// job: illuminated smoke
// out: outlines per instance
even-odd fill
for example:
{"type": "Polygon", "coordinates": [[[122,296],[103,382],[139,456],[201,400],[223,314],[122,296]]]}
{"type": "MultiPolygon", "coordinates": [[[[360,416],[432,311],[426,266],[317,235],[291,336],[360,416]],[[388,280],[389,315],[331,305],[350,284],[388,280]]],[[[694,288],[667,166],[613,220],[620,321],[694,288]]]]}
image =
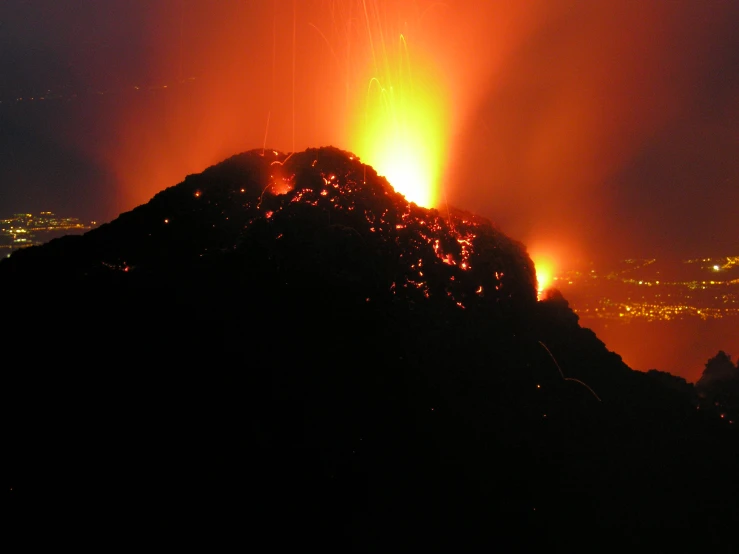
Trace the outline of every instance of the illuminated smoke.
{"type": "MultiPolygon", "coordinates": [[[[685,179],[699,181],[699,162],[674,171],[674,175],[629,173],[655,145],[652,141],[690,111],[702,83],[721,84],[713,74],[736,8],[730,3],[638,3],[532,0],[527,2],[346,0],[278,0],[255,2],[208,2],[201,0],[167,0],[148,4],[137,36],[149,36],[136,59],[144,77],[136,94],[147,100],[124,103],[116,109],[114,138],[98,146],[102,164],[112,168],[120,185],[119,212],[149,200],[156,192],[235,153],[261,146],[286,151],[331,144],[355,153],[411,199],[425,205],[449,203],[494,219],[506,232],[528,244],[547,236],[567,257],[591,251],[624,253],[646,236],[680,245],[665,234],[650,233],[668,219],[693,221],[696,225],[682,227],[685,241],[693,240],[688,229],[718,228],[722,221],[695,213],[695,204],[655,213],[650,202],[635,196],[627,181],[663,179],[667,196],[686,194],[685,179]],[[404,186],[412,179],[428,186],[426,199],[404,186]],[[619,224],[635,230],[627,235],[611,232],[619,224]],[[167,92],[148,89],[168,84],[167,92]]],[[[735,127],[724,132],[726,106],[735,106],[736,90],[727,86],[715,104],[703,110],[704,132],[717,156],[735,146],[735,127]]],[[[736,200],[735,161],[707,176],[736,200]]],[[[699,150],[674,142],[663,154],[685,160],[699,150]]]]}

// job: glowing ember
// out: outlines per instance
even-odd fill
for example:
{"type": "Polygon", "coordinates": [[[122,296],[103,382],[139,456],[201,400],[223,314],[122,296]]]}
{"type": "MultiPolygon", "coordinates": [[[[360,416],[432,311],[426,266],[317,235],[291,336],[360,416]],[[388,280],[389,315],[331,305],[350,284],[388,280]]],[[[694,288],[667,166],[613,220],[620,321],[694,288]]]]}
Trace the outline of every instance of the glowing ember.
{"type": "MultiPolygon", "coordinates": [[[[298,213],[309,213],[295,206],[319,208],[321,221],[331,222],[332,228],[354,233],[363,243],[403,250],[397,254],[403,273],[400,281],[393,281],[388,290],[392,295],[415,302],[423,298],[447,302],[461,309],[509,301],[516,292],[517,285],[505,282],[498,249],[505,246],[505,238],[496,234],[488,221],[450,212],[445,215],[410,204],[396,194],[388,194],[390,187],[383,181],[365,174],[366,168],[358,161],[348,165],[338,163],[341,173],[326,170],[323,166],[329,163],[334,170],[342,154],[350,161],[349,156],[334,147],[327,147],[307,152],[290,154],[281,165],[282,174],[278,177],[273,173],[264,176],[264,189],[255,191],[257,202],[244,204],[244,208],[256,210],[246,227],[261,217],[274,223],[275,241],[285,235],[277,232],[285,221],[292,219],[298,213]],[[274,192],[274,182],[288,183],[290,188],[283,194],[274,192]],[[370,234],[381,235],[370,239],[370,234]]],[[[530,281],[525,280],[528,295],[530,281]]]]}

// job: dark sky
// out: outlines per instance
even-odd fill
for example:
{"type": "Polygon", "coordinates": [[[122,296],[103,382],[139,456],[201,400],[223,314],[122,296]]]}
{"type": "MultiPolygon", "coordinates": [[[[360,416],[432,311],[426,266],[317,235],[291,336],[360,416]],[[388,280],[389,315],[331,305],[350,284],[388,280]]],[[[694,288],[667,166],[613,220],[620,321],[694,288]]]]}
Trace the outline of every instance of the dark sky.
{"type": "Polygon", "coordinates": [[[436,65],[448,98],[449,137],[442,190],[448,202],[492,218],[511,236],[558,257],[739,255],[739,2],[726,0],[531,0],[438,2],[242,0],[3,0],[0,11],[0,213],[47,210],[104,221],[149,199],[154,193],[235,153],[264,145],[285,150],[330,144],[352,150],[345,123],[351,105],[365,87],[359,68],[369,64],[368,43],[379,51],[382,39],[404,32],[411,52],[436,65]],[[366,31],[371,18],[374,43],[366,31]]]}

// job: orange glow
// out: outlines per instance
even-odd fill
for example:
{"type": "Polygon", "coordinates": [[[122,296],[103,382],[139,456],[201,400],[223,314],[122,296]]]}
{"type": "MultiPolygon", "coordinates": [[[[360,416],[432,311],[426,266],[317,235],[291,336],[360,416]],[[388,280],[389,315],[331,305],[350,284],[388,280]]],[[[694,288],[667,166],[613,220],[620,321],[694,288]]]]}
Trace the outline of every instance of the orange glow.
{"type": "MultiPolygon", "coordinates": [[[[121,85],[100,112],[110,130],[99,136],[86,132],[70,146],[95,160],[112,179],[111,205],[100,218],[106,219],[147,201],[157,192],[232,155],[255,147],[286,152],[331,144],[356,153],[410,199],[424,206],[439,205],[439,199],[494,219],[505,232],[527,244],[548,236],[577,248],[599,239],[608,248],[619,246],[620,235],[607,233],[606,216],[615,186],[599,187],[616,178],[656,133],[690,106],[694,89],[673,86],[673,82],[698,82],[705,65],[694,60],[711,60],[708,45],[679,41],[699,17],[682,20],[669,5],[602,1],[588,9],[570,11],[569,3],[408,0],[275,0],[271,2],[184,2],[174,11],[171,2],[151,3],[139,38],[136,74],[115,74],[121,85]],[[690,44],[690,64],[674,53],[690,44]],[[445,182],[444,197],[438,193],[441,179],[445,182]]],[[[710,20],[726,20],[727,6],[710,10],[710,20]]]]}

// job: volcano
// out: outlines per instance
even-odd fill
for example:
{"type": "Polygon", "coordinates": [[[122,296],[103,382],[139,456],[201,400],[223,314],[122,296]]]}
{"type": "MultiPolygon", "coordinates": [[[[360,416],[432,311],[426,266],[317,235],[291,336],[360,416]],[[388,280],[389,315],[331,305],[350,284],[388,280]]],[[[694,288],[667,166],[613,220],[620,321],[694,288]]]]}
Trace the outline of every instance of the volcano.
{"type": "Polygon", "coordinates": [[[18,251],[0,263],[0,284],[4,293],[3,335],[17,362],[7,365],[13,487],[81,491],[96,503],[132,502],[140,512],[219,522],[244,532],[245,540],[292,547],[313,544],[346,552],[418,548],[473,549],[511,539],[522,548],[559,545],[608,538],[610,544],[666,544],[679,537],[665,530],[692,528],[727,545],[737,509],[725,486],[735,474],[736,430],[697,408],[691,386],[675,377],[634,372],[579,321],[558,291],[538,302],[535,269],[525,247],[485,219],[466,211],[424,209],[408,201],[353,154],[329,147],[288,154],[260,149],[238,154],[157,194],[147,203],[94,230],[18,251]]]}

